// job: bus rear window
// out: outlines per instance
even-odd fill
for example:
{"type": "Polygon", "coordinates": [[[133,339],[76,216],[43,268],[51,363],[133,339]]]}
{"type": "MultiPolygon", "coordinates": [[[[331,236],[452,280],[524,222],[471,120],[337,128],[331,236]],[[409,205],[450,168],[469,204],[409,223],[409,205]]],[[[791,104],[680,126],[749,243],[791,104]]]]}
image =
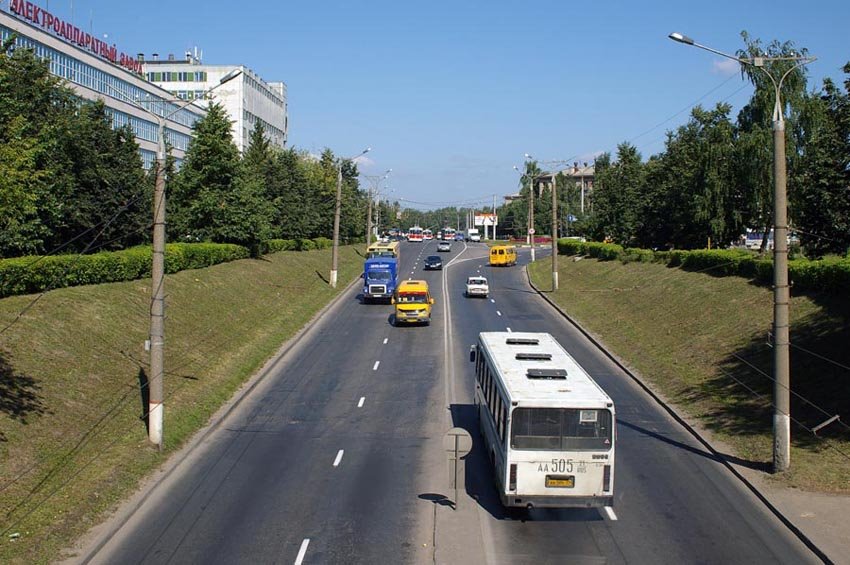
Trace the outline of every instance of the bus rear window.
{"type": "Polygon", "coordinates": [[[511,414],[511,448],[523,450],[571,451],[607,450],[611,448],[612,431],[611,414],[608,410],[561,408],[517,408],[511,414]]]}

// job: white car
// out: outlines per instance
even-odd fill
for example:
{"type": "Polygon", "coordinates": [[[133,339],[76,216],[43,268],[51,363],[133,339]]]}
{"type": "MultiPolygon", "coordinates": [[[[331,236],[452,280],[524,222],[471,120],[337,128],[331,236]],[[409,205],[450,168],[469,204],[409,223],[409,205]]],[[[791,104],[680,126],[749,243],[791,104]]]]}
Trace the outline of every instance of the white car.
{"type": "Polygon", "coordinates": [[[467,278],[466,289],[466,296],[471,297],[478,296],[486,298],[489,293],[489,288],[487,279],[485,277],[477,276],[472,276],[467,278]]]}

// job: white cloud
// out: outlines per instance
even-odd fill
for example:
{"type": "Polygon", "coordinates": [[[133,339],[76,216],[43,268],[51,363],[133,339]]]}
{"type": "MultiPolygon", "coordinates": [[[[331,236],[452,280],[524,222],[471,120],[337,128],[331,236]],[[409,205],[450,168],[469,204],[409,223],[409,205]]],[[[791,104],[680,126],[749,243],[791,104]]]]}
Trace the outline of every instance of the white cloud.
{"type": "Polygon", "coordinates": [[[740,70],[740,63],[730,59],[721,59],[713,62],[712,67],[713,72],[725,76],[730,76],[739,72],[740,70]]]}
{"type": "Polygon", "coordinates": [[[375,163],[375,161],[369,158],[365,155],[361,155],[354,158],[353,162],[359,166],[364,168],[368,168],[372,167],[375,163]]]}

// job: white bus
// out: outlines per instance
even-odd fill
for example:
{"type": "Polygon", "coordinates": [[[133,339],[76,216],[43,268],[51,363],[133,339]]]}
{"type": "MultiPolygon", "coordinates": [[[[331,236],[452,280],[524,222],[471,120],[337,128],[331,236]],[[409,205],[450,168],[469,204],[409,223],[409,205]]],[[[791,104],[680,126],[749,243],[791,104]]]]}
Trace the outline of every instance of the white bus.
{"type": "Polygon", "coordinates": [[[481,332],[476,346],[472,346],[470,356],[475,365],[476,380],[475,403],[478,412],[480,428],[490,460],[494,466],[497,488],[503,505],[507,507],[597,507],[614,506],[615,411],[612,399],[549,333],[481,332]]]}
{"type": "Polygon", "coordinates": [[[408,242],[423,242],[423,229],[418,226],[414,226],[409,229],[408,234],[408,242]]]}

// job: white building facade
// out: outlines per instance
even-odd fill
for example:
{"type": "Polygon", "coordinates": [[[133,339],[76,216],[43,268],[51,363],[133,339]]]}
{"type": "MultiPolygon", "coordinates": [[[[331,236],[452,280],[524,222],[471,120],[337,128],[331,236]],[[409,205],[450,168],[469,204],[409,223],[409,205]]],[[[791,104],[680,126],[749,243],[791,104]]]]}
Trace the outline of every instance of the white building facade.
{"type": "Polygon", "coordinates": [[[202,64],[199,57],[188,51],[182,59],[177,59],[172,55],[161,61],[156,53],[149,59],[140,55],[144,74],[149,81],[167,90],[180,99],[189,100],[200,97],[205,90],[218,84],[221,78],[238,68],[242,74],[218,88],[210,95],[211,99],[222,104],[232,121],[233,139],[241,153],[247,150],[252,132],[258,123],[262,123],[266,137],[274,147],[285,148],[288,135],[288,114],[286,85],[281,82],[266,82],[249,68],[239,65],[210,65],[202,64]]]}
{"type": "MultiPolygon", "coordinates": [[[[115,45],[110,45],[50,12],[39,4],[23,0],[10,0],[0,12],[0,43],[16,36],[14,47],[32,49],[39,58],[49,61],[50,73],[64,80],[83,100],[103,100],[116,128],[129,124],[136,137],[144,167],[148,170],[156,160],[159,138],[159,119],[175,111],[183,102],[175,99],[171,93],[145,80],[139,61],[120,52],[115,45]]],[[[190,105],[177,111],[165,121],[165,136],[179,167],[192,136],[192,125],[205,114],[205,110],[194,105],[190,105]]]]}

